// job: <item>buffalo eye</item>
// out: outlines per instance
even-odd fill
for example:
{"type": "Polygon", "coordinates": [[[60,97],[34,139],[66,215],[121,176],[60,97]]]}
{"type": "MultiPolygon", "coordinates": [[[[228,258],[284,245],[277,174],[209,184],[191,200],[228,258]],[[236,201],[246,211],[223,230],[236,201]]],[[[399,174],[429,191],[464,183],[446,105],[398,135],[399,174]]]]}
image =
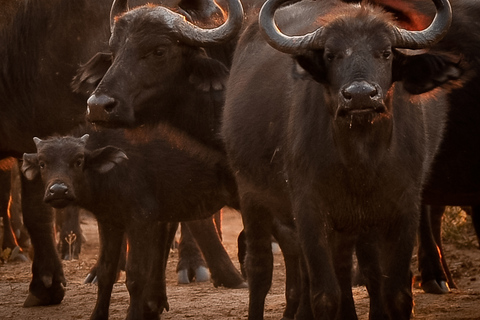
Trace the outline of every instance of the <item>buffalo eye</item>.
{"type": "Polygon", "coordinates": [[[390,50],[384,50],[382,53],[382,57],[385,59],[389,59],[391,57],[392,51],[390,50]]]}
{"type": "Polygon", "coordinates": [[[335,54],[332,52],[326,52],[325,55],[325,59],[328,61],[333,61],[335,58],[335,54]]]}
{"type": "Polygon", "coordinates": [[[154,52],[153,50],[153,54],[158,57],[163,57],[161,56],[165,55],[166,50],[163,48],[157,48],[154,52]]]}
{"type": "Polygon", "coordinates": [[[79,168],[83,166],[84,162],[84,159],[82,158],[80,158],[76,160],[74,166],[75,164],[75,167],[79,168]]]}
{"type": "Polygon", "coordinates": [[[39,162],[39,165],[40,169],[43,169],[41,170],[45,169],[46,165],[45,162],[41,161],[43,162],[39,162]]]}

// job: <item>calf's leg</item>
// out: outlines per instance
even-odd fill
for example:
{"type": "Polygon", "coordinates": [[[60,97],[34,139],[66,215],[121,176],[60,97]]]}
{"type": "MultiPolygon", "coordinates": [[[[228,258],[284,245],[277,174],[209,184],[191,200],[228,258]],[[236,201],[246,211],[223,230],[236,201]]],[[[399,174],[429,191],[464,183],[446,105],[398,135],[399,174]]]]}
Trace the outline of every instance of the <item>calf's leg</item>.
{"type": "Polygon", "coordinates": [[[116,279],[118,266],[125,230],[101,219],[98,219],[98,226],[100,242],[100,255],[96,270],[98,282],[98,291],[96,304],[91,317],[91,320],[103,320],[108,319],[109,307],[112,289],[116,279]]]}

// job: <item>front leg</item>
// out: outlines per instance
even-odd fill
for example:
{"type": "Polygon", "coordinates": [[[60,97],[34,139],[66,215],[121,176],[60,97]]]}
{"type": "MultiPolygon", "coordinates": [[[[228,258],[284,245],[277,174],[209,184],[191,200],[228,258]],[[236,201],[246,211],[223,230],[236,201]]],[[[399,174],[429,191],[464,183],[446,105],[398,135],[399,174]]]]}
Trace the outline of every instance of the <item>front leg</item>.
{"type": "Polygon", "coordinates": [[[31,242],[35,251],[32,266],[32,280],[29,287],[29,294],[24,303],[24,307],[40,306],[45,305],[59,304],[63,299],[65,291],[64,287],[66,283],[61,262],[57,253],[56,248],[53,227],[53,212],[51,208],[43,203],[43,196],[44,188],[40,176],[30,182],[22,174],[21,178],[22,188],[22,204],[24,220],[24,224],[30,234],[31,242]]]}
{"type": "Polygon", "coordinates": [[[117,270],[125,232],[122,228],[119,228],[103,220],[98,220],[98,225],[100,240],[100,257],[97,265],[96,272],[98,284],[98,288],[97,299],[95,307],[90,320],[99,320],[108,319],[109,307],[113,286],[116,280],[117,270]]]}
{"type": "Polygon", "coordinates": [[[382,262],[383,278],[382,296],[388,319],[405,320],[410,319],[413,307],[412,280],[412,273],[410,269],[410,265],[415,241],[415,236],[418,229],[418,223],[419,211],[415,210],[415,206],[409,206],[405,205],[395,218],[391,218],[390,225],[386,228],[381,247],[380,258],[382,262]]]}
{"type": "MultiPolygon", "coordinates": [[[[293,207],[293,211],[296,221],[300,245],[302,249],[305,261],[305,266],[308,277],[308,289],[306,285],[303,291],[303,295],[310,296],[310,302],[312,311],[315,319],[330,320],[335,319],[341,304],[341,292],[337,279],[333,263],[332,248],[332,241],[333,229],[330,224],[327,213],[321,210],[316,202],[312,200],[314,196],[310,195],[307,187],[304,184],[292,192],[293,207]]],[[[298,311],[302,313],[307,313],[303,310],[298,311]]],[[[302,303],[302,307],[306,306],[302,303]]]]}
{"type": "Polygon", "coordinates": [[[272,226],[272,218],[269,210],[247,195],[243,197],[241,201],[242,215],[244,226],[244,231],[246,246],[245,267],[249,290],[248,320],[259,320],[263,319],[265,300],[267,294],[271,286],[273,270],[273,254],[271,248],[272,226]]]}

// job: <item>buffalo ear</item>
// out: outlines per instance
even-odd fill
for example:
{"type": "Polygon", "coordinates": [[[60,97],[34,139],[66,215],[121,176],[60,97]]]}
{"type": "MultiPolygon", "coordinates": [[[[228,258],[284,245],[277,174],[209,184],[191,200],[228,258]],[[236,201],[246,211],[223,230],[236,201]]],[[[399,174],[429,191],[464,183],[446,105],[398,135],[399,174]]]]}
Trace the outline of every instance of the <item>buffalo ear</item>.
{"type": "Polygon", "coordinates": [[[23,158],[23,162],[21,167],[21,171],[25,177],[29,180],[33,180],[37,175],[39,172],[38,157],[37,153],[24,153],[23,158]]]}
{"type": "Polygon", "coordinates": [[[124,151],[118,148],[111,146],[108,146],[92,151],[88,157],[87,163],[88,167],[100,173],[105,173],[109,171],[119,164],[128,159],[124,151]]]}
{"type": "Polygon", "coordinates": [[[229,72],[226,66],[218,60],[210,58],[203,54],[196,54],[190,69],[191,70],[189,80],[198,90],[205,92],[216,91],[220,91],[224,89],[228,78],[229,72]]]}
{"type": "Polygon", "coordinates": [[[72,81],[71,86],[74,92],[79,93],[90,95],[96,88],[110,67],[112,63],[112,53],[98,53],[89,60],[89,61],[82,65],[77,69],[77,73],[74,77],[72,81]]]}
{"type": "Polygon", "coordinates": [[[458,58],[450,56],[430,53],[415,55],[405,55],[397,51],[395,54],[394,67],[394,81],[402,81],[404,86],[405,90],[412,94],[420,94],[425,93],[450,82],[459,79],[462,74],[462,70],[458,58]]]}

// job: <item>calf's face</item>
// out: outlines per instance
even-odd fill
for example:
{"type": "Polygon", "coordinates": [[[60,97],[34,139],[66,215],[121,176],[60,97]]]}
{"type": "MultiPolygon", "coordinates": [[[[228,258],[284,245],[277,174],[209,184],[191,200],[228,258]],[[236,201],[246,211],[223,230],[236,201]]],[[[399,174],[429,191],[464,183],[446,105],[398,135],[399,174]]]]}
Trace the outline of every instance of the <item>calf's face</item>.
{"type": "Polygon", "coordinates": [[[106,173],[128,158],[123,151],[115,147],[109,146],[92,151],[86,150],[86,145],[89,135],[87,134],[80,138],[70,137],[72,136],[64,137],[52,138],[45,140],[34,138],[34,141],[37,147],[37,153],[23,154],[23,162],[21,170],[27,179],[32,180],[37,178],[39,174],[45,186],[44,199],[45,202],[55,208],[63,208],[78,201],[78,193],[88,189],[87,182],[85,175],[87,170],[92,170],[99,173],[106,173]]]}

